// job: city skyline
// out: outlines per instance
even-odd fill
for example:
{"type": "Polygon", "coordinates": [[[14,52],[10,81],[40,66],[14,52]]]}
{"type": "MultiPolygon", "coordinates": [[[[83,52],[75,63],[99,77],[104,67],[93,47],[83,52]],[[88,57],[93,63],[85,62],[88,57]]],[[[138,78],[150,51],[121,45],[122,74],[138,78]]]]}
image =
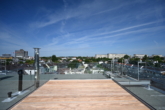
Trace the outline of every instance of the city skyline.
{"type": "Polygon", "coordinates": [[[95,54],[118,53],[122,53],[130,55],[137,54],[145,54],[150,55],[154,54],[161,55],[165,56],[165,30],[165,1],[163,0],[105,0],[48,0],[50,1],[43,0],[37,1],[29,0],[25,1],[17,0],[18,1],[12,0],[4,1],[6,0],[0,0],[0,54],[12,54],[16,50],[23,49],[29,52],[29,56],[34,56],[34,47],[40,48],[40,56],[49,56],[53,55],[60,56],[95,56],[95,54]]]}

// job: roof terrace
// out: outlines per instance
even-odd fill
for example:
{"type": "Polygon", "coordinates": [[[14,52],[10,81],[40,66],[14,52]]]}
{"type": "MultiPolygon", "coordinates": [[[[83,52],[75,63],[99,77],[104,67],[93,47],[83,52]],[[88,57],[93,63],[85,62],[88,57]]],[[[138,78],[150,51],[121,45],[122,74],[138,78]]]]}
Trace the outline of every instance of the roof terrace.
{"type": "Polygon", "coordinates": [[[37,90],[34,86],[34,75],[23,75],[23,88],[24,94],[14,95],[14,93],[18,92],[18,75],[13,73],[5,75],[0,75],[0,80],[1,78],[0,85],[0,109],[2,110],[11,109],[15,110],[20,109],[57,109],[55,108],[62,109],[73,109],[77,108],[82,109],[116,109],[134,109],[136,106],[136,109],[152,109],[165,110],[165,92],[152,86],[148,88],[145,81],[141,83],[138,81],[132,78],[124,76],[120,76],[116,75],[113,79],[109,78],[105,75],[101,74],[66,74],[68,75],[60,74],[40,74],[40,86],[37,90]],[[2,102],[8,98],[7,92],[12,92],[12,96],[13,100],[9,102],[2,102]],[[128,84],[124,84],[125,81],[128,84]]]}

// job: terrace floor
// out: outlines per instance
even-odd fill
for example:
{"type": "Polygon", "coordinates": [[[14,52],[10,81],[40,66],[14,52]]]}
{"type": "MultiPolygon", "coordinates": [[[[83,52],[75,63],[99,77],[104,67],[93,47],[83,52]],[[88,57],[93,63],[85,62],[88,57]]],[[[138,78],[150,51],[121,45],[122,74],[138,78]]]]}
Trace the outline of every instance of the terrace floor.
{"type": "MultiPolygon", "coordinates": [[[[130,84],[137,81],[135,80],[130,78],[124,77],[116,77],[112,80],[113,79],[108,78],[101,74],[66,74],[68,75],[60,74],[40,74],[40,88],[36,89],[34,85],[34,76],[28,75],[24,75],[23,78],[23,90],[27,90],[29,91],[22,95],[14,96],[12,95],[15,99],[9,102],[1,102],[5,99],[8,98],[7,92],[12,92],[14,93],[18,91],[18,74],[11,73],[10,75],[9,73],[6,75],[0,75],[0,110],[5,110],[10,109],[18,103],[29,95],[31,95],[37,91],[41,88],[45,86],[44,84],[48,81],[50,80],[57,81],[64,81],[62,82],[69,81],[79,81],[77,80],[87,81],[92,80],[90,81],[99,80],[108,81],[108,80],[112,81],[112,82],[115,81],[114,85],[115,84],[119,85],[117,86],[124,88],[121,90],[126,90],[128,94],[132,94],[135,98],[139,100],[140,97],[140,101],[146,105],[149,107],[155,107],[149,109],[165,110],[165,91],[159,89],[154,87],[151,84],[151,90],[146,89],[145,85],[141,85],[137,86],[138,85],[124,85],[120,86],[119,82],[130,82],[130,84]]],[[[110,94],[110,91],[115,91],[115,90],[111,84],[111,82],[108,82],[107,84],[105,83],[108,88],[104,88],[102,93],[98,99],[105,98],[105,100],[101,100],[102,102],[98,103],[108,107],[107,103],[111,102],[107,100],[114,98],[113,105],[110,106],[113,106],[107,109],[111,109],[119,100],[118,97],[116,100],[115,94],[116,92],[110,94]],[[105,95],[109,96],[106,98],[102,96],[107,96],[105,95]]],[[[87,90],[82,89],[87,95],[79,98],[83,101],[90,94],[88,94],[90,90],[95,94],[88,98],[87,98],[87,102],[91,97],[91,101],[94,100],[96,93],[99,93],[99,90],[97,91],[98,88],[91,87],[93,85],[87,85],[90,86],[87,90]]],[[[63,90],[65,90],[65,93],[69,90],[72,90],[70,89],[65,89],[65,86],[61,85],[64,88],[52,94],[58,94],[63,90]]],[[[75,94],[76,92],[77,91],[81,92],[80,89],[73,85],[72,86],[76,88],[78,88],[73,91],[75,94]]],[[[53,90],[57,87],[59,88],[60,85],[58,86],[54,87],[52,85],[52,90],[48,90],[48,94],[53,90]]],[[[94,106],[100,106],[96,103],[92,102],[90,103],[94,106]]],[[[79,105],[78,107],[85,106],[85,100],[84,103],[79,105]]],[[[136,105],[132,105],[136,108],[133,109],[137,109],[136,105]]],[[[79,95],[84,94],[82,93],[78,93],[79,95]]],[[[79,103],[75,102],[78,106],[79,103]]],[[[121,104],[117,105],[121,107],[121,104]]],[[[83,85],[85,84],[87,83],[83,83],[83,85]]],[[[76,108],[74,109],[78,109],[80,108],[76,108]]]]}
{"type": "Polygon", "coordinates": [[[149,110],[149,108],[142,103],[116,83],[113,80],[109,79],[93,79],[87,80],[50,80],[38,89],[24,99],[12,108],[12,110],[28,110],[53,109],[51,110],[61,109],[66,110],[64,109],[70,110],[74,109],[83,110],[110,110],[108,109],[115,110],[149,110]]]}

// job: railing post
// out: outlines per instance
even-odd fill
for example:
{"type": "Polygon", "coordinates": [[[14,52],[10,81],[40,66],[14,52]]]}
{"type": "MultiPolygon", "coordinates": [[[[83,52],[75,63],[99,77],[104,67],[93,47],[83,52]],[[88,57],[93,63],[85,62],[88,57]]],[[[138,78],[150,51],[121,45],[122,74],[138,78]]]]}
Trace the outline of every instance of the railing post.
{"type": "Polygon", "coordinates": [[[19,77],[18,86],[18,92],[21,92],[22,90],[22,86],[23,74],[23,70],[21,68],[18,72],[19,77]]]}
{"type": "Polygon", "coordinates": [[[35,76],[35,87],[38,88],[39,86],[39,79],[40,81],[39,72],[39,49],[41,48],[34,48],[34,52],[35,64],[35,71],[36,69],[35,76]]]}
{"type": "Polygon", "coordinates": [[[139,80],[139,61],[138,63],[138,82],[139,80]]]}

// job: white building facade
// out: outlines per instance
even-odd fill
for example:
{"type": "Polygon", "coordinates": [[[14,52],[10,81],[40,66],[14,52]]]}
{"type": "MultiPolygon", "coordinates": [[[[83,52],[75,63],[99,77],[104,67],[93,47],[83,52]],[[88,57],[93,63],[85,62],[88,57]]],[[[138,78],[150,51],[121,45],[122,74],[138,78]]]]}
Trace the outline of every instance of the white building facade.
{"type": "Polygon", "coordinates": [[[127,54],[107,54],[107,58],[121,58],[125,56],[127,54]]]}
{"type": "MultiPolygon", "coordinates": [[[[135,59],[136,58],[140,58],[140,59],[144,57],[146,54],[134,54],[135,59]]],[[[147,54],[147,56],[148,56],[148,55],[147,54]]]]}
{"type": "Polygon", "coordinates": [[[153,54],[152,57],[156,56],[163,57],[163,55],[157,55],[153,54]]]}
{"type": "Polygon", "coordinates": [[[108,58],[113,58],[111,59],[116,58],[121,58],[125,56],[127,54],[115,54],[111,53],[111,55],[109,52],[108,54],[104,54],[100,55],[99,53],[99,55],[97,54],[96,53],[95,58],[105,58],[103,57],[108,58]]]}
{"type": "Polygon", "coordinates": [[[105,58],[103,57],[107,58],[107,54],[97,54],[96,53],[95,58],[105,58]]]}

